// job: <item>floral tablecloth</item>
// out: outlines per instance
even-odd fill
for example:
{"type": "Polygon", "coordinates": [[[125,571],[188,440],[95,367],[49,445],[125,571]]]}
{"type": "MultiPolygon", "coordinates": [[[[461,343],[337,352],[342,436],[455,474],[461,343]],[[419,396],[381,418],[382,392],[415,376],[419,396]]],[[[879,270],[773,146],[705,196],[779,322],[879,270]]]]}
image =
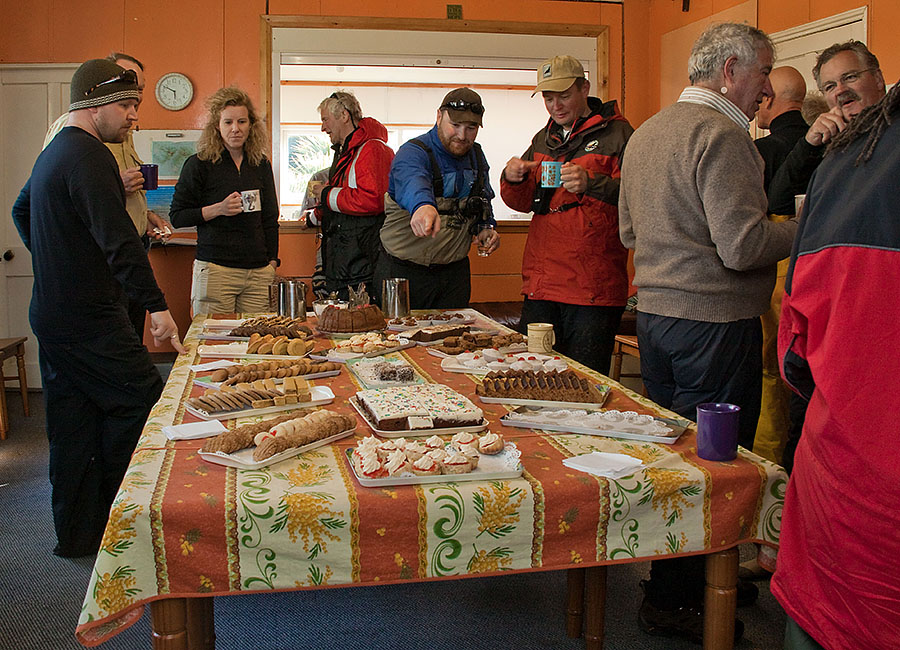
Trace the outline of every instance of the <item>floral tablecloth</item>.
{"type": "MultiPolygon", "coordinates": [[[[97,645],[139,619],[147,602],[166,597],[189,597],[303,589],[340,585],[368,585],[531,570],[554,570],[722,550],[750,540],[777,546],[787,476],[779,467],[743,449],[733,462],[717,463],[697,458],[693,428],[671,446],[575,434],[553,434],[500,426],[505,405],[482,405],[492,429],[517,445],[522,452],[523,476],[512,480],[463,482],[377,489],[361,487],[353,476],[343,452],[357,441],[353,437],[259,470],[237,470],[207,463],[196,453],[204,441],[169,441],[161,431],[164,426],[194,419],[182,409],[185,397],[201,392],[192,381],[203,316],[195,319],[160,400],[151,413],[114,505],[80,615],[76,635],[83,645],[97,645]],[[564,468],[562,459],[595,450],[622,453],[641,459],[646,467],[631,476],[614,481],[564,468]]],[[[440,370],[440,360],[419,346],[401,352],[427,380],[445,384],[472,397],[478,378],[440,370]]],[[[607,408],[675,416],[607,378],[574,363],[573,368],[612,388],[607,408]]],[[[331,386],[337,400],[325,408],[356,415],[346,400],[361,388],[345,368],[339,376],[313,381],[331,386]]],[[[359,418],[356,437],[372,434],[359,418]]],[[[318,339],[317,347],[331,345],[327,339],[318,339]]]]}

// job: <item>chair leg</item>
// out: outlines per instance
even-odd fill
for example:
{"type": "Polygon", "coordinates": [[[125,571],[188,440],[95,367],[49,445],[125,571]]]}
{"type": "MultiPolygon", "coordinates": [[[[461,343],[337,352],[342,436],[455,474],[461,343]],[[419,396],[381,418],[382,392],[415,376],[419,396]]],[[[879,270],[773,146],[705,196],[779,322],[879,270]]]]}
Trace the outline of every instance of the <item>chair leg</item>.
{"type": "Polygon", "coordinates": [[[620,343],[616,342],[614,345],[613,356],[613,365],[611,377],[614,381],[619,381],[620,379],[623,360],[623,352],[620,343]]]}
{"type": "Polygon", "coordinates": [[[24,343],[18,345],[16,355],[19,381],[24,413],[26,417],[30,416],[27,381],[25,365],[25,354],[24,343]]]}
{"type": "MultiPolygon", "coordinates": [[[[5,383],[0,379],[0,440],[6,440],[9,427],[9,420],[8,416],[5,383]]],[[[0,368],[0,378],[2,377],[2,368],[0,368]]]]}

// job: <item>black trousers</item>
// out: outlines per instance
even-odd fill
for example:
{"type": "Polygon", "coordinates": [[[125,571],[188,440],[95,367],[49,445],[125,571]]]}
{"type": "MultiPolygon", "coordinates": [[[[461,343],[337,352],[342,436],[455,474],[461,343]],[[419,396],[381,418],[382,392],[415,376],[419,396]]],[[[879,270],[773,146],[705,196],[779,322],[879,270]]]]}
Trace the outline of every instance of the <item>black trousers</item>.
{"type": "Polygon", "coordinates": [[[460,309],[468,306],[471,293],[471,280],[468,256],[456,262],[426,266],[399,259],[390,255],[382,249],[375,270],[374,279],[379,305],[382,280],[390,278],[408,278],[410,305],[410,309],[460,309]]]}
{"type": "MultiPolygon", "coordinates": [[[[126,295],[124,298],[129,319],[138,337],[139,341],[143,342],[146,316],[146,309],[140,304],[130,299],[126,295]]],[[[144,234],[141,239],[146,252],[149,254],[151,243],[149,236],[144,234]]]]}
{"type": "Polygon", "coordinates": [[[604,375],[608,376],[615,336],[618,330],[625,307],[574,305],[550,301],[529,299],[526,295],[523,305],[520,326],[522,333],[527,334],[527,324],[535,322],[545,322],[553,324],[556,341],[555,350],[604,375]]]}
{"type": "Polygon", "coordinates": [[[146,350],[129,327],[123,323],[103,335],[76,342],[56,342],[39,337],[40,365],[46,409],[53,516],[58,542],[56,553],[75,557],[94,553],[98,550],[111,507],[149,412],[161,394],[163,383],[146,350]]]}
{"type": "MultiPolygon", "coordinates": [[[[751,450],[760,410],[762,377],[762,330],[759,318],[726,323],[711,323],[666,317],[638,312],[636,325],[640,350],[642,379],[650,400],[695,422],[697,405],[706,402],[725,402],[740,405],[739,445],[751,450]]],[[[701,556],[652,561],[649,581],[645,591],[647,599],[658,609],[671,610],[680,606],[697,607],[703,602],[705,579],[705,559],[701,556]]]]}

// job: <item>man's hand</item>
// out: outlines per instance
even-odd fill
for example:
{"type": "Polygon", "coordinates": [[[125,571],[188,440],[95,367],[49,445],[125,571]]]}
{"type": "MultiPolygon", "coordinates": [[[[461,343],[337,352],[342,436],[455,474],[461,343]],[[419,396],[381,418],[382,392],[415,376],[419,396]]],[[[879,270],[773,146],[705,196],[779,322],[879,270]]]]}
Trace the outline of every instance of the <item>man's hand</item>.
{"type": "Polygon", "coordinates": [[[203,207],[201,211],[204,220],[209,221],[219,216],[233,216],[243,211],[243,206],[240,192],[234,192],[218,203],[203,207]]]}
{"type": "Polygon", "coordinates": [[[484,228],[477,234],[476,238],[480,250],[483,250],[485,255],[489,255],[499,248],[500,242],[500,237],[494,228],[484,228]]]}
{"type": "Polygon", "coordinates": [[[136,166],[137,167],[128,168],[120,172],[120,174],[126,194],[131,194],[142,189],[144,182],[144,178],[140,171],[140,167],[136,166]]]}
{"type": "Polygon", "coordinates": [[[847,123],[842,114],[840,107],[835,107],[827,112],[820,114],[810,128],[805,136],[806,141],[813,146],[820,146],[829,143],[835,136],[846,128],[847,123]]]}
{"type": "Polygon", "coordinates": [[[147,213],[148,225],[146,234],[151,238],[164,243],[168,241],[172,234],[172,226],[155,212],[148,210],[147,213]]]}
{"type": "Polygon", "coordinates": [[[426,204],[417,208],[411,218],[410,225],[414,234],[419,237],[424,237],[428,236],[435,237],[441,228],[440,216],[435,206],[426,204]]]}
{"type": "Polygon", "coordinates": [[[322,190],[326,185],[326,183],[322,181],[310,181],[307,186],[307,195],[315,201],[314,205],[319,205],[322,190]]]}
{"type": "Polygon", "coordinates": [[[573,194],[579,194],[586,192],[588,181],[588,175],[586,170],[582,167],[570,162],[562,164],[560,177],[562,182],[562,187],[573,194]]]}
{"type": "Polygon", "coordinates": [[[168,341],[179,354],[184,353],[185,349],[180,340],[178,333],[178,328],[168,309],[164,311],[150,313],[151,324],[150,325],[150,332],[154,339],[157,347],[168,341]]]}
{"type": "Polygon", "coordinates": [[[516,157],[512,157],[507,163],[502,175],[508,182],[517,183],[523,181],[531,170],[541,165],[538,161],[529,161],[516,157]]]}

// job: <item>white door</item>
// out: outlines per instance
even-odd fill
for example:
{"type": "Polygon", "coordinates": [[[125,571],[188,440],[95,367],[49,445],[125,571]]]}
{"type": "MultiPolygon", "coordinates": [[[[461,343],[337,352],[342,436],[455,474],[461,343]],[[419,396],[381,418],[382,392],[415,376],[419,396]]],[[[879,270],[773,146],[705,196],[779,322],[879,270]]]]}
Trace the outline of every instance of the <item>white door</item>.
{"type": "Polygon", "coordinates": [[[863,43],[867,43],[866,20],[866,8],[863,7],[771,35],[776,45],[776,67],[791,65],[803,74],[809,91],[817,90],[812,71],[819,53],[831,45],[853,39],[863,43]]]}
{"type": "Polygon", "coordinates": [[[41,149],[48,126],[68,108],[69,83],[77,64],[65,65],[0,65],[0,258],[11,255],[11,259],[0,262],[0,337],[27,336],[26,351],[26,366],[29,387],[39,387],[38,346],[28,322],[28,309],[31,297],[33,278],[30,255],[23,245],[11,218],[11,209],[20,190],[30,175],[34,163],[41,149]]]}

